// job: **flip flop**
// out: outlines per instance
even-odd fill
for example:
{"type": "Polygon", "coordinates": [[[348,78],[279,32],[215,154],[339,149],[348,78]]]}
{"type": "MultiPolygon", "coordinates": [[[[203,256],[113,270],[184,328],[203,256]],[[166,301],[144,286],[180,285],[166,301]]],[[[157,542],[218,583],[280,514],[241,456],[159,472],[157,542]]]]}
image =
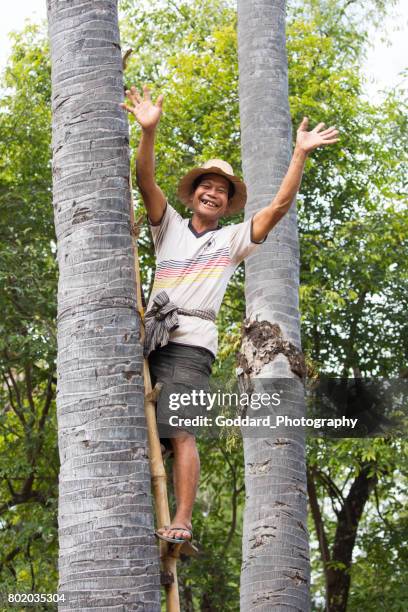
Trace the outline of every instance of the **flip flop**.
{"type": "Polygon", "coordinates": [[[189,529],[181,526],[177,526],[171,527],[171,528],[167,526],[163,527],[172,531],[180,531],[178,530],[186,531],[191,534],[191,538],[171,538],[167,536],[165,536],[155,531],[155,534],[157,538],[161,539],[170,543],[178,544],[182,544],[187,542],[191,544],[193,538],[193,534],[192,530],[189,529]]]}

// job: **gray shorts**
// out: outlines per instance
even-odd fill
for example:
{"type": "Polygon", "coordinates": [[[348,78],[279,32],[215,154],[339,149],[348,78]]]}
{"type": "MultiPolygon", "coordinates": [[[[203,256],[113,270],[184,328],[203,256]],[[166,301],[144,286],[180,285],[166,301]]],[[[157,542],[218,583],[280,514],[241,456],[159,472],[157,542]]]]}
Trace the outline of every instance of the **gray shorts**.
{"type": "Polygon", "coordinates": [[[201,347],[184,345],[170,342],[165,346],[150,353],[149,358],[150,371],[153,385],[157,382],[162,382],[163,386],[157,401],[157,420],[160,440],[167,448],[171,448],[170,439],[185,431],[195,436],[198,427],[169,425],[169,418],[176,415],[179,419],[192,418],[205,415],[207,411],[205,405],[194,405],[194,398],[191,392],[196,391],[196,399],[199,391],[209,392],[209,381],[212,365],[215,359],[212,353],[206,349],[201,347]],[[187,405],[180,406],[175,410],[170,409],[170,405],[176,405],[175,397],[187,393],[193,400],[187,405]]]}

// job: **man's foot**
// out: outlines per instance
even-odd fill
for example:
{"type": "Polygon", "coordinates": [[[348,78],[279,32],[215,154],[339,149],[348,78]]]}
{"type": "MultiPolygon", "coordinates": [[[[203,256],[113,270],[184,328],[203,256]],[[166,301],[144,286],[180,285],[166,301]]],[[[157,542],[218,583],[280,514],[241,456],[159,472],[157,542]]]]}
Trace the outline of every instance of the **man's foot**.
{"type": "Polygon", "coordinates": [[[193,535],[191,527],[191,523],[186,523],[179,521],[175,521],[171,523],[171,525],[162,527],[155,531],[155,535],[159,538],[172,543],[182,543],[187,541],[191,543],[193,535]]]}

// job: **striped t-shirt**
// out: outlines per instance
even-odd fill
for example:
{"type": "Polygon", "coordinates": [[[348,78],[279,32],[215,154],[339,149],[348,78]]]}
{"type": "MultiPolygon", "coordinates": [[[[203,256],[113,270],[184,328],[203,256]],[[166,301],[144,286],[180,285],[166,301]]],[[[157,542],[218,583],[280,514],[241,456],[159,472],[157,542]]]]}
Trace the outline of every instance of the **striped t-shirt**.
{"type": "MultiPolygon", "coordinates": [[[[252,219],[240,223],[198,233],[193,228],[190,220],[182,217],[168,202],[160,224],[150,225],[156,254],[156,269],[154,282],[147,309],[151,308],[154,296],[165,289],[171,301],[180,307],[188,309],[212,309],[218,314],[229,280],[241,261],[261,244],[251,240],[251,231],[252,219]]],[[[179,326],[170,335],[170,341],[181,344],[204,347],[216,355],[218,344],[218,332],[214,322],[191,316],[179,315],[179,326]]]]}

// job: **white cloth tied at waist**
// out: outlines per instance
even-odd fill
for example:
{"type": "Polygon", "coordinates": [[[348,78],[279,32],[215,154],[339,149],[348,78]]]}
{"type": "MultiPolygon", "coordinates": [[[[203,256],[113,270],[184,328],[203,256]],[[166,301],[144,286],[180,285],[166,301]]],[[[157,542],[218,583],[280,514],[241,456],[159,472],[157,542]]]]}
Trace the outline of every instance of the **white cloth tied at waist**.
{"type": "Polygon", "coordinates": [[[144,357],[147,358],[152,351],[168,344],[170,333],[179,326],[178,314],[197,317],[215,322],[216,314],[213,309],[187,309],[179,307],[171,301],[166,291],[161,291],[154,297],[152,306],[145,316],[145,324],[144,357]]]}

